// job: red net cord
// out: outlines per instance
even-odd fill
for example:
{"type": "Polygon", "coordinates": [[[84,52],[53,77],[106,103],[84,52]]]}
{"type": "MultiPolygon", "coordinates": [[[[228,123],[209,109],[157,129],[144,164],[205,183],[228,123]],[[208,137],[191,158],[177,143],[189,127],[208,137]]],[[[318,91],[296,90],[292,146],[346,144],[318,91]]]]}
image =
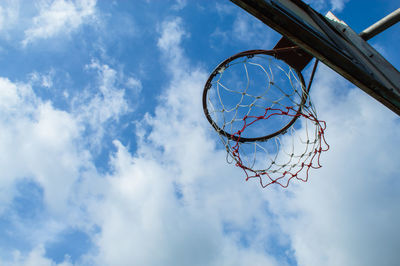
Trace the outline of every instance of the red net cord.
{"type": "Polygon", "coordinates": [[[243,118],[244,126],[234,134],[233,134],[237,139],[231,150],[231,154],[236,162],[236,166],[242,168],[246,175],[246,181],[253,178],[259,178],[260,185],[264,188],[272,184],[277,184],[284,188],[288,187],[290,181],[294,178],[301,181],[306,182],[308,181],[308,176],[310,168],[317,169],[322,167],[320,163],[320,157],[322,152],[329,150],[329,146],[325,139],[324,132],[325,134],[326,125],[325,121],[319,120],[311,113],[305,114],[299,113],[292,107],[286,107],[286,110],[283,110],[275,108],[266,108],[263,116],[246,116],[243,118]],[[242,134],[248,127],[261,120],[265,120],[270,118],[273,116],[286,116],[303,118],[309,120],[317,126],[317,139],[318,143],[312,153],[307,162],[302,162],[300,168],[296,169],[296,171],[285,171],[278,176],[274,176],[267,170],[255,170],[245,166],[241,159],[240,148],[240,138],[242,134]],[[301,173],[305,173],[303,178],[301,177],[301,173]]]}

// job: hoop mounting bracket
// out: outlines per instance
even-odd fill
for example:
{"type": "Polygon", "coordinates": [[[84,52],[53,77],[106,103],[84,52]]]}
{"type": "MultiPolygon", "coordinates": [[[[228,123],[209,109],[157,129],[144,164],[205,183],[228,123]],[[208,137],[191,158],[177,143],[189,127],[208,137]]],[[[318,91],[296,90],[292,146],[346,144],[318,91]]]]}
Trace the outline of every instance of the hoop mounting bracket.
{"type": "Polygon", "coordinates": [[[306,51],[295,44],[287,38],[283,36],[275,46],[273,49],[277,49],[288,48],[293,47],[293,49],[285,51],[286,52],[280,52],[276,57],[281,60],[285,62],[290,66],[299,71],[302,71],[310,62],[314,57],[308,53],[306,51]]]}

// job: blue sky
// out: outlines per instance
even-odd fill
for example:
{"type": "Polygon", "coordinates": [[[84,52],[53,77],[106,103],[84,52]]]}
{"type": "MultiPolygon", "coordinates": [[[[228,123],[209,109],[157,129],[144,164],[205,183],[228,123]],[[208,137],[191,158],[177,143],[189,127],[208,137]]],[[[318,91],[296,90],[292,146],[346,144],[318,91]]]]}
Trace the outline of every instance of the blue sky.
{"type": "MultiPolygon", "coordinates": [[[[395,265],[400,259],[400,230],[398,159],[400,155],[400,121],[396,115],[322,64],[318,68],[311,94],[320,118],[327,122],[326,138],[332,148],[322,156],[322,168],[311,172],[309,183],[292,182],[288,189],[271,186],[263,190],[255,180],[246,182],[240,169],[226,163],[224,148],[204,117],[201,102],[202,89],[209,74],[220,61],[238,52],[250,49],[271,49],[279,39],[279,35],[228,1],[161,1],[145,0],[125,1],[67,0],[7,1],[0,2],[0,190],[0,265],[302,265],[395,265]]],[[[398,0],[376,1],[314,0],[306,2],[323,14],[330,10],[358,33],[398,7],[398,0]]],[[[400,68],[398,49],[400,26],[396,25],[369,42],[396,67],[400,68]]]]}

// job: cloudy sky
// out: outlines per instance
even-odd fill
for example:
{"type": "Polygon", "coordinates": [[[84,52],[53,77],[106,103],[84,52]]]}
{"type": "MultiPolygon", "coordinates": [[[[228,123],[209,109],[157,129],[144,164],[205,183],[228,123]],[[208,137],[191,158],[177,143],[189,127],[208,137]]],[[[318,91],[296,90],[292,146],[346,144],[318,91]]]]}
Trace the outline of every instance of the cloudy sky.
{"type": "MultiPolygon", "coordinates": [[[[133,1],[57,0],[17,1],[5,0],[0,4],[0,265],[291,265],[396,265],[400,259],[400,182],[398,169],[400,154],[400,120],[396,115],[322,64],[318,68],[311,95],[321,119],[327,122],[326,139],[332,148],[321,157],[322,168],[310,171],[310,182],[292,182],[287,190],[275,185],[263,189],[256,180],[245,181],[242,170],[226,163],[224,147],[204,117],[201,102],[202,89],[209,74],[220,61],[238,52],[250,49],[271,49],[279,39],[279,35],[228,1],[180,0],[172,1],[138,0],[133,1]]],[[[330,10],[358,33],[398,7],[398,0],[314,0],[306,2],[323,14],[330,10]]],[[[399,68],[400,25],[369,41],[375,48],[399,68]]]]}

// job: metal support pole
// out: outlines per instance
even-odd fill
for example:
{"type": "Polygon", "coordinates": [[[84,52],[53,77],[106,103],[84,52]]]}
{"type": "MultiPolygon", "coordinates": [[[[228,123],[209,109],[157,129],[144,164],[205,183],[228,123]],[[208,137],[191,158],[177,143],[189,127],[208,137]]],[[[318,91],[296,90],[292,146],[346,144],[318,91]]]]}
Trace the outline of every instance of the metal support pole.
{"type": "Polygon", "coordinates": [[[400,8],[399,8],[385,17],[380,20],[363,31],[359,34],[360,37],[367,41],[368,40],[385,30],[400,21],[400,8]]]}

